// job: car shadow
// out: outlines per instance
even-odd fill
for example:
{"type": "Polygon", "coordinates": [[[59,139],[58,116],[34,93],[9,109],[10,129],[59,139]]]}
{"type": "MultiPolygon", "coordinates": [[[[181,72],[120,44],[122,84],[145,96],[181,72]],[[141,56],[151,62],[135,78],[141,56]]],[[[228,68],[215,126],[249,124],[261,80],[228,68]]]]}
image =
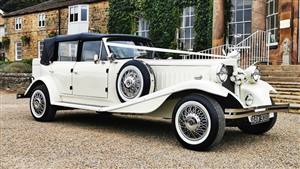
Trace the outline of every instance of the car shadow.
{"type": "MultiPolygon", "coordinates": [[[[58,112],[55,123],[65,125],[71,125],[72,127],[87,128],[89,129],[110,131],[114,133],[119,132],[122,134],[133,134],[137,137],[151,137],[151,139],[155,139],[157,141],[167,142],[169,144],[175,144],[180,147],[180,144],[176,140],[170,120],[166,120],[154,119],[140,116],[120,115],[114,115],[100,114],[88,112],[72,112],[61,113],[58,112]]],[[[217,147],[210,151],[217,152],[224,151],[241,146],[249,146],[257,144],[261,144],[265,139],[271,139],[278,136],[269,134],[261,135],[249,135],[242,132],[236,127],[227,127],[222,141],[217,147]]]]}

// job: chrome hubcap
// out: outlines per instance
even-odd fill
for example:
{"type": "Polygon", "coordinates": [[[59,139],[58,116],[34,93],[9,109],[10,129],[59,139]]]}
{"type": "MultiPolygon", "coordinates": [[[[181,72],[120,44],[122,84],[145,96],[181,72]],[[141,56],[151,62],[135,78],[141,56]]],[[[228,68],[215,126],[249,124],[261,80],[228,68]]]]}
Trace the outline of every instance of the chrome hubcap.
{"type": "Polygon", "coordinates": [[[139,75],[135,70],[127,70],[124,74],[121,80],[121,87],[122,91],[126,98],[131,99],[136,97],[139,93],[141,89],[141,83],[142,79],[139,75]]]}
{"type": "Polygon", "coordinates": [[[192,114],[187,115],[186,119],[185,126],[188,130],[193,131],[195,132],[197,128],[199,128],[201,125],[200,119],[196,114],[192,113],[192,114]]]}

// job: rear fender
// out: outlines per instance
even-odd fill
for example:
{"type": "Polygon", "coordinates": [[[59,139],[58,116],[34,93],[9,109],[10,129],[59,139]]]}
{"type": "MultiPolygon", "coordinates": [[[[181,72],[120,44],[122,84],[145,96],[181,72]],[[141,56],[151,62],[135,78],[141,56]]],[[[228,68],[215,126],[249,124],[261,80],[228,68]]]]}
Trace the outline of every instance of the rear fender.
{"type": "Polygon", "coordinates": [[[50,79],[45,77],[41,77],[39,78],[34,80],[27,89],[24,94],[25,97],[30,97],[32,92],[33,92],[34,88],[39,85],[45,85],[47,87],[48,91],[51,104],[54,102],[60,101],[59,100],[59,96],[57,92],[57,89],[53,81],[49,80],[50,79]]]}

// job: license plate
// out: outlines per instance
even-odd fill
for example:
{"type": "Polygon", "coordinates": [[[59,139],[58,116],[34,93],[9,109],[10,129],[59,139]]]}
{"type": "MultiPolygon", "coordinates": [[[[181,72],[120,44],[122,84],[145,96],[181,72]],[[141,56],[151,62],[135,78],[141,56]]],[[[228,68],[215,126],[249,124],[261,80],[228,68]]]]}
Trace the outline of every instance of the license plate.
{"type": "Polygon", "coordinates": [[[270,119],[270,114],[261,114],[263,115],[259,115],[249,116],[248,119],[252,126],[253,125],[259,124],[261,123],[268,122],[270,119]]]}

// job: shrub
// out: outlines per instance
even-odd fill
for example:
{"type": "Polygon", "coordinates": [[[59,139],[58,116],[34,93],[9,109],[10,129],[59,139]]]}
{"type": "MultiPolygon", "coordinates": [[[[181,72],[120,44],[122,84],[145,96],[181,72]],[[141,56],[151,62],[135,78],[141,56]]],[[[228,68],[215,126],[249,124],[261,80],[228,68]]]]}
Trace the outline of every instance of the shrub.
{"type": "Polygon", "coordinates": [[[32,66],[30,64],[19,62],[14,62],[10,64],[4,64],[0,65],[0,72],[11,73],[31,73],[32,71],[32,66]]]}
{"type": "Polygon", "coordinates": [[[27,64],[32,65],[32,60],[34,59],[24,59],[20,62],[27,64]]]}

